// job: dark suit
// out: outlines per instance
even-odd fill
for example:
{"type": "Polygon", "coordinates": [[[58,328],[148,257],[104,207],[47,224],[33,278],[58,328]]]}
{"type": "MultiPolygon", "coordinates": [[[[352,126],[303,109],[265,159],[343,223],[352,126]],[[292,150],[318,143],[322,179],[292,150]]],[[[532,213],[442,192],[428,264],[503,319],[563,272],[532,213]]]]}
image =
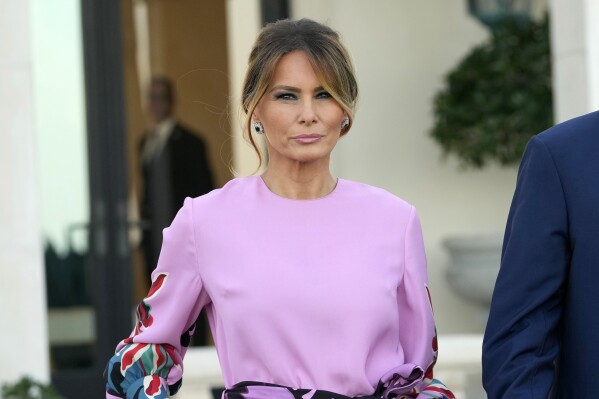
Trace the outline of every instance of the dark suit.
{"type": "MultiPolygon", "coordinates": [[[[148,277],[156,266],[162,243],[162,230],[169,226],[177,212],[181,208],[186,197],[196,197],[211,191],[214,187],[211,170],[208,163],[205,146],[202,139],[179,124],[175,124],[163,148],[148,161],[142,162],[142,174],[144,185],[143,195],[141,201],[141,218],[149,223],[149,229],[144,229],[142,244],[145,257],[148,277]]],[[[147,134],[140,143],[141,153],[146,144],[147,134]]]]}
{"type": "Polygon", "coordinates": [[[597,374],[599,365],[599,112],[595,112],[558,125],[536,136],[529,142],[521,163],[516,189],[507,223],[500,271],[495,288],[483,346],[483,384],[490,398],[580,398],[595,397],[598,385],[597,374]]]}

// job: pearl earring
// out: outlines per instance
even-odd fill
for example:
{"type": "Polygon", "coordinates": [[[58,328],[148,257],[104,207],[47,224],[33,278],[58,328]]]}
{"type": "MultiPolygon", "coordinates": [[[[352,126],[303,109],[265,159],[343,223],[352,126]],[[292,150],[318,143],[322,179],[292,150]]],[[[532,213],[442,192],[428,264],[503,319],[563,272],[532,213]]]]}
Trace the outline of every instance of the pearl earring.
{"type": "Polygon", "coordinates": [[[348,117],[346,117],[342,120],[341,127],[343,129],[344,129],[348,127],[350,123],[350,121],[348,117]]]}
{"type": "Polygon", "coordinates": [[[257,134],[263,134],[264,132],[264,128],[261,122],[253,122],[252,124],[254,129],[257,134]]]}

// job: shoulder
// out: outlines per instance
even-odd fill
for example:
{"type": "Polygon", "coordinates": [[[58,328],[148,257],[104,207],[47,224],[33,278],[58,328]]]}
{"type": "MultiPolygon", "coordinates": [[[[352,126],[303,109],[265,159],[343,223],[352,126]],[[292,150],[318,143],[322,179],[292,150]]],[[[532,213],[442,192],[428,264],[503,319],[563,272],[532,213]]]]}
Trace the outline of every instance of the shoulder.
{"type": "Polygon", "coordinates": [[[412,213],[414,208],[410,203],[386,190],[382,188],[359,182],[344,179],[340,179],[344,187],[343,194],[357,203],[375,212],[390,212],[408,215],[412,213]]]}
{"type": "Polygon", "coordinates": [[[170,138],[172,141],[176,141],[181,142],[187,145],[192,144],[204,146],[204,143],[200,133],[198,133],[184,125],[180,123],[176,123],[173,128],[170,138]]]}
{"type": "Polygon", "coordinates": [[[149,135],[149,132],[147,131],[143,131],[145,132],[142,132],[138,140],[138,150],[142,150],[146,143],[149,135]]]}
{"type": "Polygon", "coordinates": [[[188,136],[196,136],[198,135],[195,131],[184,124],[180,122],[176,122],[173,127],[173,132],[177,132],[183,135],[188,136]]]}
{"type": "Polygon", "coordinates": [[[577,176],[581,173],[589,175],[590,171],[599,167],[599,128],[599,112],[595,112],[560,123],[533,137],[528,144],[520,167],[532,172],[536,172],[540,175],[547,174],[546,165],[551,169],[556,170],[561,179],[577,176]]]}
{"type": "Polygon", "coordinates": [[[599,145],[599,111],[580,116],[558,124],[535,136],[532,140],[541,143],[549,149],[554,150],[574,148],[581,146],[595,145],[599,145]]]}

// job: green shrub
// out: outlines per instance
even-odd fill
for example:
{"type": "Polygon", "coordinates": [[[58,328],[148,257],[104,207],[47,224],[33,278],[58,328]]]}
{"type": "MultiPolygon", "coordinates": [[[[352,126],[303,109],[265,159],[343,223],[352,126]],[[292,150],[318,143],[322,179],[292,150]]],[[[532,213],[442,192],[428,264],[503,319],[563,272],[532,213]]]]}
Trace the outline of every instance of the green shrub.
{"type": "Polygon", "coordinates": [[[502,165],[513,165],[519,162],[526,144],[531,136],[544,130],[553,124],[553,114],[551,76],[551,63],[548,18],[540,22],[522,23],[505,19],[492,34],[489,40],[475,48],[446,76],[445,87],[436,96],[434,102],[435,124],[431,132],[432,137],[440,144],[446,154],[456,155],[464,167],[482,168],[492,160],[502,165]]]}
{"type": "Polygon", "coordinates": [[[51,385],[46,385],[33,380],[28,377],[24,377],[14,384],[4,384],[1,389],[1,397],[4,399],[62,399],[62,398],[51,385]]]}

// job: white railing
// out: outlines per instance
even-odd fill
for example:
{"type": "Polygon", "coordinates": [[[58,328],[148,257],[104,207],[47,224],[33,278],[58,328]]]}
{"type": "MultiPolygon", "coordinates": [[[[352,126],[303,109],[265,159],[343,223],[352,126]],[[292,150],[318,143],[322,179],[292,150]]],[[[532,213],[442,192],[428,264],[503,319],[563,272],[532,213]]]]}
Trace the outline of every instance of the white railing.
{"type": "Polygon", "coordinates": [[[186,355],[184,362],[184,367],[183,384],[181,389],[174,399],[212,399],[211,387],[223,385],[219,361],[214,347],[190,347],[186,355]]]}
{"type": "MultiPolygon", "coordinates": [[[[480,381],[481,371],[480,363],[482,339],[482,335],[446,335],[439,337],[440,358],[435,369],[435,376],[446,384],[456,395],[457,399],[482,399],[486,397],[482,390],[480,381]]],[[[185,359],[185,365],[184,382],[180,392],[175,399],[212,399],[210,388],[214,386],[222,386],[222,381],[218,359],[214,347],[190,348],[185,359]]]]}
{"type": "Polygon", "coordinates": [[[455,395],[457,399],[484,399],[487,397],[482,388],[482,384],[481,380],[482,374],[481,366],[482,348],[482,335],[474,334],[463,335],[439,335],[439,359],[435,368],[435,377],[444,382],[452,391],[455,395]]]}

